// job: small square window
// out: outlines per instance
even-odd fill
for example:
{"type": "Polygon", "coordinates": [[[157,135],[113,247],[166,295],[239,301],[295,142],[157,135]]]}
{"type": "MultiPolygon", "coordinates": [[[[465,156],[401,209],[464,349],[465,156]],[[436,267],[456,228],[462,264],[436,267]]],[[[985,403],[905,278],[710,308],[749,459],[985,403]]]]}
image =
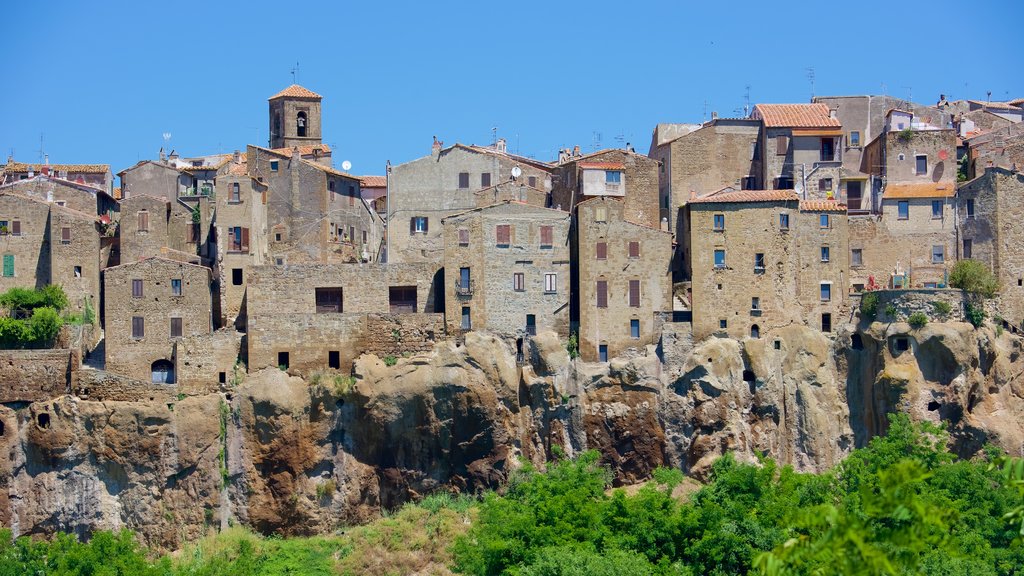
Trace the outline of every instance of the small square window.
{"type": "Polygon", "coordinates": [[[76,278],[81,278],[82,276],[82,267],[80,266],[74,266],[73,270],[75,279],[76,278]]]}
{"type": "Polygon", "coordinates": [[[719,320],[719,328],[722,329],[727,329],[727,319],[724,319],[724,318],[719,320]]]}
{"type": "Polygon", "coordinates": [[[609,170],[605,172],[605,178],[606,184],[617,185],[621,183],[622,172],[620,171],[609,170]]]}
{"type": "Polygon", "coordinates": [[[933,245],[932,250],[932,263],[944,263],[944,245],[933,245]]]}
{"type": "Polygon", "coordinates": [[[417,234],[427,234],[429,225],[427,217],[417,216],[411,219],[411,229],[412,233],[417,234]]]}
{"type": "Polygon", "coordinates": [[[900,353],[909,350],[909,339],[906,337],[896,337],[894,341],[893,347],[895,352],[900,353]]]}
{"type": "Polygon", "coordinates": [[[595,213],[595,218],[594,218],[596,222],[607,222],[607,210],[605,206],[595,207],[594,215],[595,213]]]}
{"type": "Polygon", "coordinates": [[[273,172],[277,172],[279,169],[279,161],[275,160],[271,161],[270,162],[270,170],[273,172]]]}
{"type": "Polygon", "coordinates": [[[458,229],[459,246],[469,246],[469,229],[458,229]]]}
{"type": "Polygon", "coordinates": [[[821,214],[819,217],[820,224],[820,228],[825,229],[830,228],[830,218],[828,214],[821,214]]]}
{"type": "Polygon", "coordinates": [[[458,176],[458,189],[465,189],[469,188],[469,172],[461,172],[458,176]]]}
{"type": "Polygon", "coordinates": [[[855,248],[851,250],[851,266],[858,267],[863,265],[863,257],[861,248],[855,248]]]}
{"type": "Polygon", "coordinates": [[[640,338],[640,319],[630,319],[630,330],[631,338],[636,339],[640,338]]]}
{"type": "MultiPolygon", "coordinates": [[[[232,285],[239,286],[243,284],[243,268],[234,268],[231,270],[232,274],[232,285]]],[[[279,265],[281,262],[278,262],[279,265]]]]}
{"type": "Polygon", "coordinates": [[[724,231],[725,227],[725,218],[724,214],[715,214],[713,218],[713,226],[715,231],[724,231]]]}
{"type": "Polygon", "coordinates": [[[851,131],[849,134],[849,143],[850,147],[860,147],[860,131],[851,131]]]}
{"type": "Polygon", "coordinates": [[[789,213],[783,213],[779,215],[779,226],[781,231],[789,231],[789,213]]]}
{"type": "Polygon", "coordinates": [[[725,259],[726,253],[724,249],[716,249],[714,252],[714,264],[715,268],[726,268],[726,261],[725,259]]]}
{"type": "Polygon", "coordinates": [[[171,279],[170,282],[173,297],[174,296],[182,296],[182,279],[171,279]]]}
{"type": "Polygon", "coordinates": [[[942,200],[933,200],[931,204],[931,213],[933,219],[941,219],[943,216],[943,204],[944,204],[942,200]]]}
{"type": "Polygon", "coordinates": [[[826,263],[830,261],[830,250],[829,246],[821,246],[820,251],[820,256],[821,262],[826,262],[826,263]]]}
{"type": "Polygon", "coordinates": [[[481,173],[481,188],[491,187],[491,173],[487,172],[481,173]]]}
{"type": "Polygon", "coordinates": [[[637,241],[630,241],[628,244],[628,257],[631,259],[638,259],[640,256],[640,243],[637,241]]]}
{"type": "Polygon", "coordinates": [[[909,201],[898,201],[897,207],[898,209],[898,220],[909,220],[909,201]]]}

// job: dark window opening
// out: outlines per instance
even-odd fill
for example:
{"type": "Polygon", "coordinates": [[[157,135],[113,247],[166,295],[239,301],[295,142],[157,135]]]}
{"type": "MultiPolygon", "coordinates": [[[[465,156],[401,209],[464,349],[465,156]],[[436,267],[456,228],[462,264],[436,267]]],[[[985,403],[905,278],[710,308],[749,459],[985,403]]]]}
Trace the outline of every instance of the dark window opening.
{"type": "Polygon", "coordinates": [[[458,187],[461,189],[465,189],[469,188],[469,172],[461,172],[458,176],[458,187]]]}
{"type": "Polygon", "coordinates": [[[900,353],[909,350],[909,339],[905,337],[899,337],[894,340],[893,345],[895,352],[900,353]]]}
{"type": "Polygon", "coordinates": [[[328,351],[328,364],[329,368],[334,369],[340,369],[340,351],[328,351]]]}
{"type": "Polygon", "coordinates": [[[760,330],[759,325],[755,324],[751,326],[750,333],[751,338],[756,339],[760,338],[760,330]]]}
{"type": "Polygon", "coordinates": [[[640,319],[630,319],[630,334],[631,338],[636,339],[640,338],[640,319]]]}
{"type": "Polygon", "coordinates": [[[3,436],[5,432],[4,424],[1,420],[0,422],[0,436],[3,436]]]}
{"type": "Polygon", "coordinates": [[[343,310],[343,299],[342,288],[330,287],[332,288],[315,288],[315,293],[316,313],[341,313],[343,310]]]}
{"type": "Polygon", "coordinates": [[[821,328],[822,332],[832,332],[832,317],[831,313],[822,313],[821,318],[821,328]]]}
{"type": "Polygon", "coordinates": [[[746,382],[755,382],[755,373],[751,370],[744,370],[742,374],[743,380],[746,382]]]}
{"type": "Polygon", "coordinates": [[[165,359],[161,359],[154,362],[151,367],[152,379],[152,383],[171,384],[175,383],[175,372],[173,363],[165,359]]]}
{"type": "Polygon", "coordinates": [[[862,337],[860,334],[854,333],[851,337],[851,346],[853,350],[863,350],[864,346],[862,337]]]}
{"type": "Polygon", "coordinates": [[[491,186],[491,173],[486,172],[481,174],[481,187],[485,188],[491,186]]]}
{"type": "Polygon", "coordinates": [[[278,364],[279,368],[287,369],[289,366],[289,352],[278,352],[278,364]]]}
{"type": "Polygon", "coordinates": [[[232,285],[239,286],[243,284],[243,269],[239,268],[232,268],[232,285]]]}
{"type": "Polygon", "coordinates": [[[304,111],[300,111],[297,115],[296,124],[298,137],[307,137],[307,116],[304,111]]]}
{"type": "Polygon", "coordinates": [[[599,362],[608,362],[608,348],[606,344],[600,344],[599,347],[599,362]]]}
{"type": "Polygon", "coordinates": [[[220,371],[218,375],[219,383],[222,384],[226,384],[226,372],[222,371],[220,371]]]}
{"type": "Polygon", "coordinates": [[[417,286],[393,286],[389,288],[389,299],[390,313],[394,314],[405,313],[415,313],[417,310],[417,286]]]}
{"type": "Polygon", "coordinates": [[[781,350],[781,340],[775,340],[773,344],[775,350],[781,350]]]}

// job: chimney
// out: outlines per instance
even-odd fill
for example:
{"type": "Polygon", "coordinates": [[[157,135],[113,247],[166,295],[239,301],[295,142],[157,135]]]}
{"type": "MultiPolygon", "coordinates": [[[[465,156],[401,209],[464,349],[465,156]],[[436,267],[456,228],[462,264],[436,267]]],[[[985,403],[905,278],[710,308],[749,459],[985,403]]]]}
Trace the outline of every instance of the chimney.
{"type": "Polygon", "coordinates": [[[562,149],[560,148],[558,152],[558,164],[563,164],[568,161],[569,157],[568,149],[562,149]]]}
{"type": "Polygon", "coordinates": [[[166,160],[166,155],[163,147],[161,147],[159,151],[159,158],[160,162],[165,162],[166,160]]]}
{"type": "Polygon", "coordinates": [[[44,154],[44,164],[48,167],[49,165],[49,161],[48,154],[44,154]]]}
{"type": "Polygon", "coordinates": [[[712,120],[716,120],[718,119],[718,115],[717,111],[712,111],[711,118],[712,120]]]}
{"type": "Polygon", "coordinates": [[[168,157],[168,160],[172,162],[176,162],[179,157],[179,156],[173,148],[168,157]]]}
{"type": "Polygon", "coordinates": [[[434,158],[438,157],[443,145],[443,142],[438,140],[434,135],[431,153],[434,158]]]}
{"type": "Polygon", "coordinates": [[[579,157],[581,156],[580,151],[580,147],[576,144],[573,149],[572,156],[573,157],[579,157]]]}
{"type": "Polygon", "coordinates": [[[495,149],[499,152],[505,153],[507,150],[507,144],[505,138],[498,138],[495,144],[495,149]]]}
{"type": "Polygon", "coordinates": [[[835,109],[830,109],[829,111],[829,115],[831,119],[836,119],[837,115],[837,110],[835,109]]]}
{"type": "Polygon", "coordinates": [[[237,164],[241,163],[241,154],[239,150],[235,150],[233,154],[233,161],[236,165],[237,164]]]}

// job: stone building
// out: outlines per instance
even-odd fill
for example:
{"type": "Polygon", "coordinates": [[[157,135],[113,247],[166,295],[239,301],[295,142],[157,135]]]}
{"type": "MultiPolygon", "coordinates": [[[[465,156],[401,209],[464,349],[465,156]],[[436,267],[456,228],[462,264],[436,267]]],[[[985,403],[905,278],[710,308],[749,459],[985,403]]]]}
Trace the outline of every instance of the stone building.
{"type": "Polygon", "coordinates": [[[0,186],[0,190],[8,191],[42,201],[70,208],[86,214],[103,215],[111,216],[119,210],[118,204],[108,191],[88,185],[61,179],[54,176],[38,175],[31,178],[22,179],[0,186]]]}
{"type": "Polygon", "coordinates": [[[109,165],[103,164],[51,164],[47,161],[42,164],[34,164],[17,162],[10,155],[0,174],[0,185],[6,184],[20,180],[26,180],[41,174],[80,184],[84,184],[105,191],[108,195],[113,193],[113,178],[109,165]]]}
{"type": "Polygon", "coordinates": [[[4,191],[0,193],[0,292],[16,287],[37,288],[52,284],[62,285],[69,300],[69,310],[80,313],[89,301],[94,311],[98,309],[100,294],[99,272],[101,256],[99,222],[95,215],[82,213],[72,209],[4,191]]]}
{"type": "Polygon", "coordinates": [[[981,261],[990,267],[999,282],[999,311],[1004,318],[1016,326],[1022,326],[1024,322],[1024,205],[1021,201],[1024,196],[1024,176],[1020,172],[997,167],[987,169],[978,177],[960,186],[957,192],[957,220],[959,224],[959,237],[958,258],[969,258],[981,261]]]}
{"type": "Polygon", "coordinates": [[[660,314],[672,311],[672,280],[670,266],[672,251],[672,233],[630,221],[626,200],[608,197],[595,197],[577,204],[573,251],[576,269],[571,315],[578,324],[578,344],[581,357],[588,361],[602,361],[657,342],[659,337],[660,314]]]}
{"type": "Polygon", "coordinates": [[[532,187],[521,178],[517,180],[506,181],[480,190],[474,193],[476,206],[481,208],[502,202],[515,202],[543,208],[549,208],[551,197],[549,192],[539,188],[532,187]]]}
{"type": "Polygon", "coordinates": [[[518,340],[541,331],[551,330],[566,338],[569,333],[570,269],[569,216],[567,212],[509,201],[446,217],[442,221],[445,254],[444,258],[446,319],[449,334],[473,330],[484,330],[518,340]]]}
{"type": "Polygon", "coordinates": [[[295,147],[311,146],[321,144],[321,96],[301,86],[293,84],[269,98],[269,112],[270,148],[275,149],[280,148],[291,149],[295,147]]]}
{"type": "Polygon", "coordinates": [[[806,199],[815,198],[832,199],[836,195],[841,177],[843,126],[826,104],[756,104],[750,118],[762,121],[761,141],[759,146],[763,171],[762,181],[766,188],[781,190],[796,190],[806,199]]]}
{"type": "Polygon", "coordinates": [[[499,139],[495,145],[488,147],[458,144],[446,148],[435,138],[430,155],[393,167],[390,177],[390,212],[388,216],[388,262],[441,262],[445,254],[440,219],[479,206],[476,192],[513,180],[525,182],[528,187],[546,191],[551,190],[551,168],[549,164],[509,153],[504,140],[499,139]]]}
{"type": "Polygon", "coordinates": [[[146,195],[156,198],[173,199],[177,197],[180,190],[185,187],[185,176],[175,167],[163,161],[143,160],[130,167],[119,172],[121,195],[123,199],[129,198],[134,195],[146,195]]]}
{"type": "Polygon", "coordinates": [[[980,176],[987,168],[992,167],[1004,168],[1012,170],[1024,168],[1024,121],[996,130],[976,135],[964,141],[964,151],[969,157],[965,176],[970,179],[980,176]]]}
{"type": "Polygon", "coordinates": [[[155,256],[161,255],[172,259],[195,263],[202,263],[209,230],[210,211],[208,197],[204,197],[195,205],[199,208],[200,222],[195,222],[195,209],[180,199],[169,200],[143,194],[135,194],[121,201],[119,229],[121,262],[128,263],[155,256]]]}
{"type": "Polygon", "coordinates": [[[174,352],[176,344],[181,338],[211,333],[211,273],[208,267],[156,257],[149,257],[106,269],[103,274],[104,286],[104,318],[106,367],[108,371],[138,379],[164,383],[176,383],[178,368],[174,352]]]}
{"type": "Polygon", "coordinates": [[[368,264],[314,264],[253,267],[248,281],[247,302],[247,334],[249,370],[281,366],[293,373],[306,374],[319,369],[350,370],[354,359],[364,352],[399,354],[404,351],[428,350],[435,340],[444,340],[444,281],[440,266],[428,263],[412,264],[368,264]]]}
{"type": "MultiPolygon", "coordinates": [[[[761,159],[757,146],[760,137],[761,122],[751,119],[732,119],[716,118],[665,141],[659,141],[657,131],[648,156],[659,161],[659,193],[664,207],[667,199],[668,210],[663,209],[660,216],[670,218],[670,229],[676,232],[677,237],[685,237],[679,227],[679,211],[692,196],[701,197],[728,186],[740,189],[763,189],[761,159]]],[[[681,131],[670,131],[674,135],[681,131]]]]}
{"type": "MultiPolygon", "coordinates": [[[[603,197],[621,198],[624,202],[624,217],[628,222],[656,228],[662,227],[661,213],[662,201],[659,195],[659,161],[636,153],[631,150],[608,149],[584,155],[562,151],[553,177],[552,204],[555,208],[572,211],[575,206],[592,198],[603,197]]],[[[665,230],[669,226],[665,220],[665,230]]]]}
{"type": "Polygon", "coordinates": [[[792,190],[738,191],[729,189],[692,201],[687,205],[692,256],[692,282],[693,336],[696,341],[715,335],[738,338],[767,336],[777,329],[797,323],[830,332],[840,322],[847,305],[847,291],[844,280],[848,267],[848,237],[845,207],[835,201],[823,200],[801,201],[792,190]]]}
{"type": "Polygon", "coordinates": [[[218,177],[215,198],[214,237],[216,241],[216,264],[213,268],[219,297],[220,325],[234,324],[236,328],[244,328],[244,306],[247,281],[251,267],[266,264],[270,252],[267,234],[266,186],[248,174],[243,157],[238,157],[225,175],[218,177]]]}

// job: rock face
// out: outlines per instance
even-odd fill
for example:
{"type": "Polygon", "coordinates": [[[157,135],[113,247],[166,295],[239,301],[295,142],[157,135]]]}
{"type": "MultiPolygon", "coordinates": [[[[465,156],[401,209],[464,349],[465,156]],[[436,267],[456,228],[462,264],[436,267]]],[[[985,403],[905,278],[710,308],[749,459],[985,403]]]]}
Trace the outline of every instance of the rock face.
{"type": "Polygon", "coordinates": [[[713,338],[697,344],[689,354],[652,346],[643,354],[598,365],[573,362],[553,332],[530,338],[521,366],[507,343],[483,333],[468,333],[463,345],[447,342],[389,367],[375,355],[358,358],[351,376],[329,372],[303,380],[273,368],[249,375],[239,385],[216,394],[132,402],[85,400],[69,395],[29,404],[0,404],[0,442],[9,456],[0,467],[0,520],[20,535],[130,527],[152,546],[169,550],[233,520],[265,533],[317,534],[372,518],[384,510],[436,490],[475,491],[501,486],[512,470],[528,462],[541,467],[554,453],[598,449],[620,485],[643,481],[657,466],[672,466],[702,478],[716,458],[728,450],[751,462],[763,453],[802,470],[824,470],[886,427],[886,413],[900,409],[918,418],[952,423],[955,449],[966,457],[989,441],[1018,453],[1024,440],[1022,339],[965,324],[930,324],[916,331],[904,324],[875,324],[830,337],[798,326],[774,331],[770,338],[740,341],[713,338]]]}

